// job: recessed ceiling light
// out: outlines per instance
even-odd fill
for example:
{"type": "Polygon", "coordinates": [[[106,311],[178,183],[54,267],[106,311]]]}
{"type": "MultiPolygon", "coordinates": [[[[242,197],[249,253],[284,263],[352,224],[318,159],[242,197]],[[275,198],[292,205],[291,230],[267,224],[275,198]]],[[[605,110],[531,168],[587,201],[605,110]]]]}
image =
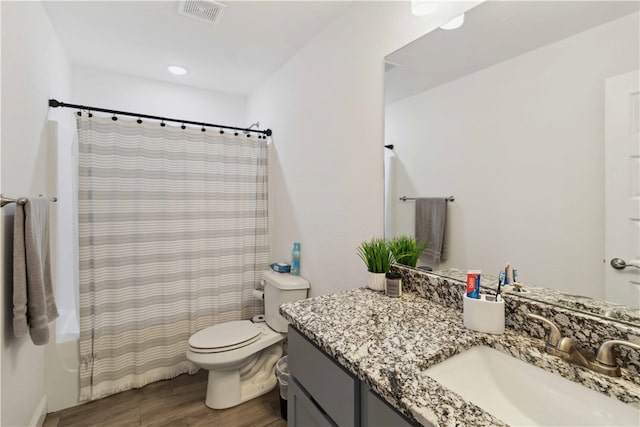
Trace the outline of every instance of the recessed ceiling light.
{"type": "Polygon", "coordinates": [[[442,29],[447,30],[451,30],[456,29],[462,26],[464,22],[464,13],[463,13],[440,27],[442,29]]]}
{"type": "Polygon", "coordinates": [[[176,75],[183,75],[187,73],[188,71],[187,69],[181,66],[175,65],[171,65],[167,67],[168,71],[176,75]]]}

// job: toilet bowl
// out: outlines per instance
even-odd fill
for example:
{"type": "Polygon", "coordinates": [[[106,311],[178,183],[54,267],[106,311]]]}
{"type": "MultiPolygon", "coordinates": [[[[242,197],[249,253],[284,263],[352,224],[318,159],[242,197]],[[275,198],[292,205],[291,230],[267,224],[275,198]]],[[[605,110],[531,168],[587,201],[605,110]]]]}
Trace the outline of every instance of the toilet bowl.
{"type": "Polygon", "coordinates": [[[277,311],[280,304],[306,298],[309,282],[298,276],[268,271],[263,274],[264,279],[265,323],[254,323],[249,320],[232,321],[211,326],[197,332],[189,338],[186,356],[189,361],[209,371],[207,390],[205,404],[212,409],[222,409],[232,407],[271,391],[277,384],[275,373],[275,364],[283,354],[282,342],[285,338],[288,323],[277,311]]]}
{"type": "Polygon", "coordinates": [[[264,323],[253,323],[249,320],[222,323],[199,331],[190,338],[187,359],[210,372],[205,405],[214,409],[222,409],[234,406],[272,390],[276,384],[276,378],[274,372],[276,362],[283,354],[282,342],[285,335],[272,330],[264,323]]]}

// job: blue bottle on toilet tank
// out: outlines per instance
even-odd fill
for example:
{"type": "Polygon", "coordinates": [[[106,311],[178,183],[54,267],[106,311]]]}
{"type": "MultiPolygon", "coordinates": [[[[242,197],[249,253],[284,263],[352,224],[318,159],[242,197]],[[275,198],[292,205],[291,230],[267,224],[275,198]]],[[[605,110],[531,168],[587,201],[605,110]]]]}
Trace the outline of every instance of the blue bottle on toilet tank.
{"type": "Polygon", "coordinates": [[[293,275],[299,275],[300,265],[300,243],[298,242],[294,242],[292,252],[292,258],[290,274],[293,275]]]}

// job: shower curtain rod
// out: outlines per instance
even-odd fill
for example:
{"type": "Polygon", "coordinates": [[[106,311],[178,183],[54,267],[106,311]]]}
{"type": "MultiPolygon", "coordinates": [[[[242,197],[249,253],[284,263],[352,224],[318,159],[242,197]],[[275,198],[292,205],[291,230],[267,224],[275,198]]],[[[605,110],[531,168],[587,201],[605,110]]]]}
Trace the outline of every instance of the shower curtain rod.
{"type": "Polygon", "coordinates": [[[180,123],[184,126],[186,124],[202,126],[204,132],[204,127],[212,127],[221,129],[221,134],[223,129],[242,131],[249,137],[251,132],[262,134],[265,138],[272,135],[272,130],[270,129],[262,130],[221,125],[209,123],[177,119],[129,112],[93,107],[66,103],[58,101],[55,99],[49,99],[49,106],[55,108],[61,107],[88,111],[89,113],[94,112],[101,112],[116,115],[130,116],[133,117],[157,120],[164,122],[171,122],[180,123]]]}

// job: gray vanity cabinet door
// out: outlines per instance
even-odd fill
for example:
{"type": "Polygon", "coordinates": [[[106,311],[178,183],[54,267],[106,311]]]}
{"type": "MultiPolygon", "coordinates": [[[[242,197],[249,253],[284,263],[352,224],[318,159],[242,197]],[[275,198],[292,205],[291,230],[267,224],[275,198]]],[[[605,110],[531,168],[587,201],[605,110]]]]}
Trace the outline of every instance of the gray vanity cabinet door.
{"type": "Polygon", "coordinates": [[[411,424],[407,421],[399,414],[371,391],[365,383],[361,383],[361,418],[363,427],[411,427],[411,424]]]}
{"type": "Polygon", "coordinates": [[[288,387],[288,399],[287,410],[288,426],[295,427],[335,427],[335,425],[308,396],[295,380],[290,380],[288,387]]]}
{"type": "Polygon", "coordinates": [[[317,404],[338,426],[343,427],[359,426],[359,381],[352,376],[296,330],[290,326],[288,330],[288,364],[291,375],[317,404]]]}

